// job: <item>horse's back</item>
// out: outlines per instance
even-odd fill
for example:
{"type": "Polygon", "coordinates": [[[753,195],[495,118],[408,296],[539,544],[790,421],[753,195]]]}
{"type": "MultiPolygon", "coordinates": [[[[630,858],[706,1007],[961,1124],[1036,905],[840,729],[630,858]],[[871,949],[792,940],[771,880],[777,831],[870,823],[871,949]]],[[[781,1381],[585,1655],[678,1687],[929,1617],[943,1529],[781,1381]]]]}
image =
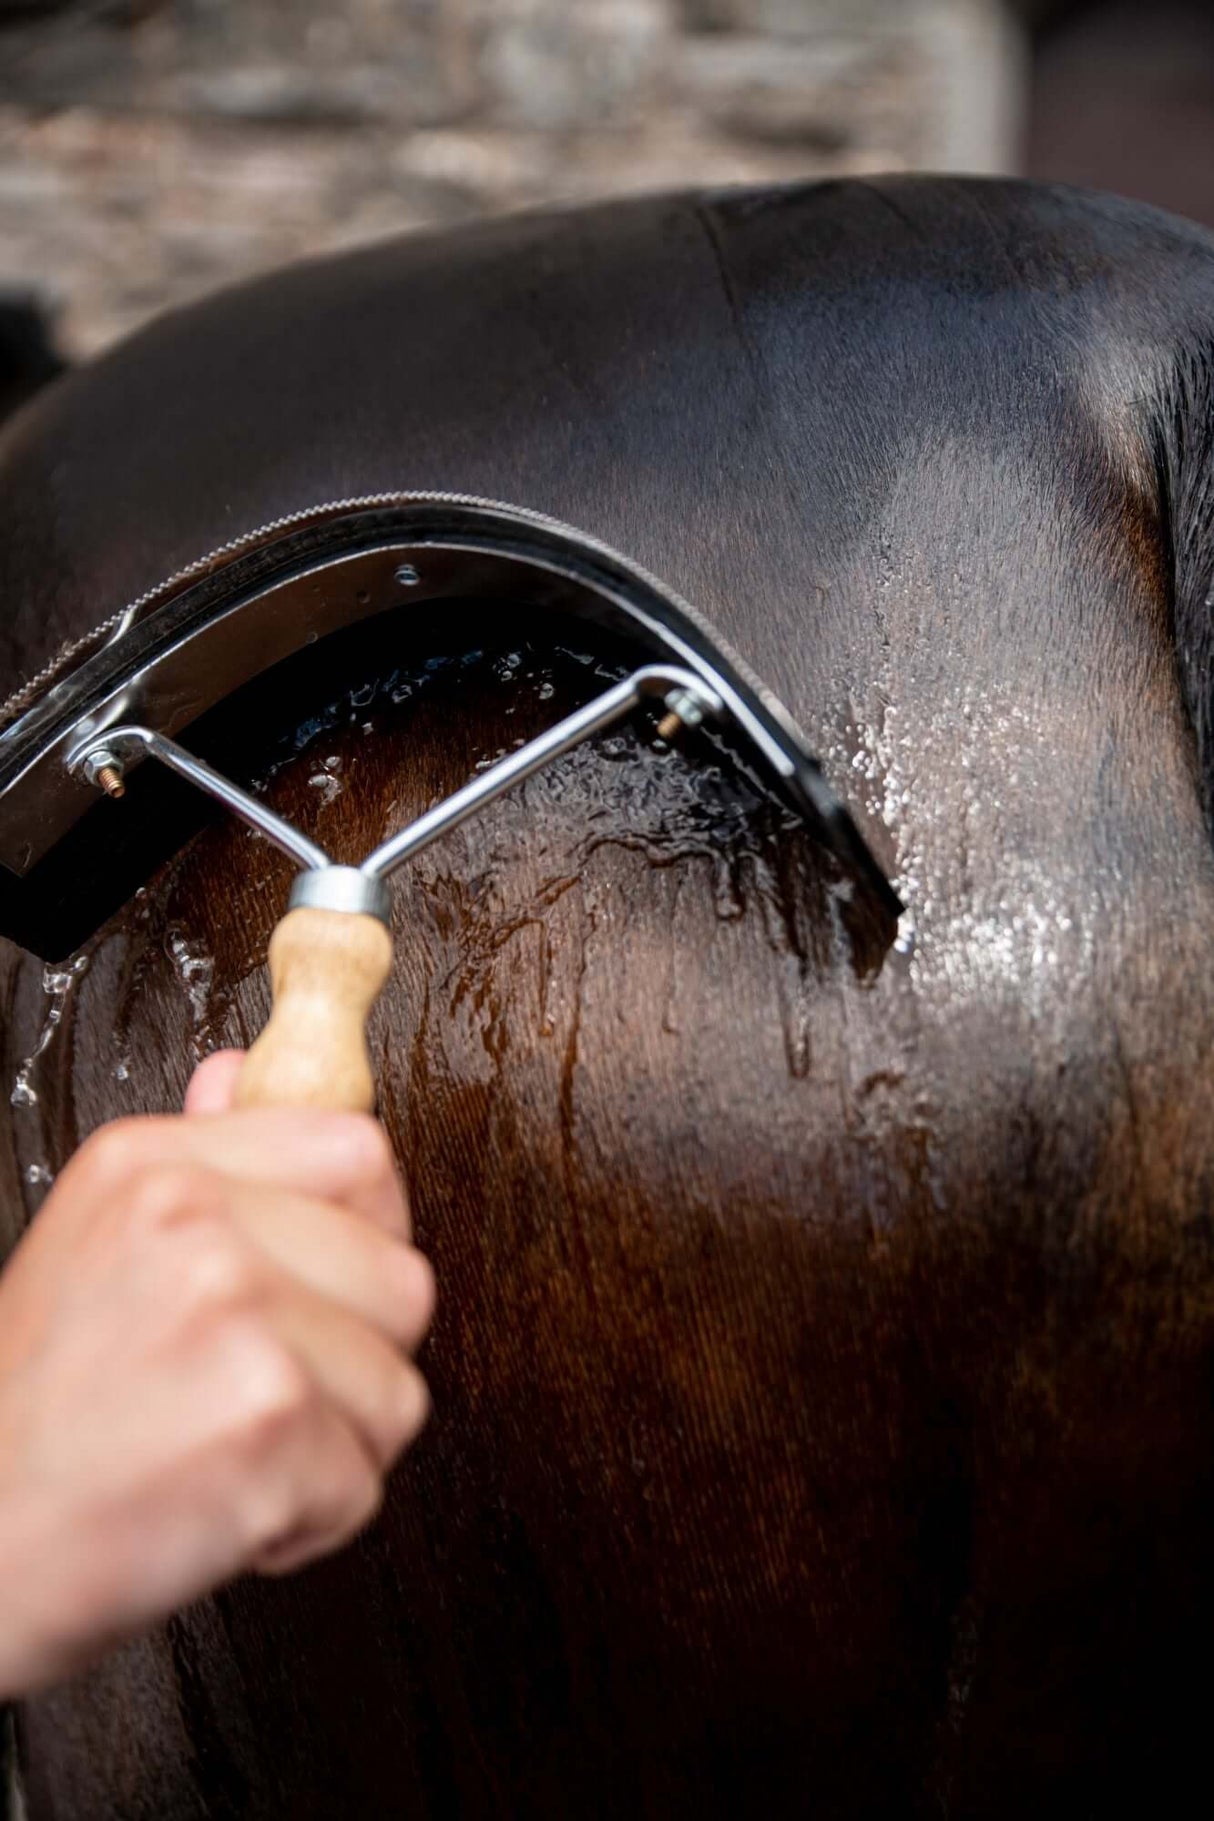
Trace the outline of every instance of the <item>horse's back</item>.
{"type": "MultiPolygon", "coordinates": [[[[418,1232],[439,1273],[432,1428],[394,1479],[384,1518],[352,1551],[287,1583],[242,1583],[21,1714],[33,1817],[358,1814],[1021,1813],[1030,1802],[1168,1801],[1198,1773],[1210,1620],[1211,1430],[1214,864],[1208,832],[1209,389],[1214,247],[1194,229],[1108,201],[1016,185],[912,181],[638,202],[407,242],[287,273],[164,321],[25,415],[6,443],[0,573],[14,671],[230,537],[331,499],[443,487],[545,510],[622,548],[706,610],[791,706],[910,905],[900,942],[874,941],[844,881],[745,773],[632,733],[570,756],[416,862],[397,890],[398,966],[372,1029],[384,1115],[412,1184],[418,1232]]],[[[266,1009],[261,959],[286,876],[239,828],[206,833],[99,939],[10,1134],[13,1178],[62,1158],[98,1119],[175,1102],[196,1049],[251,1033],[266,1009]]],[[[586,694],[601,652],[588,630],[560,641],[524,601],[499,619],[388,630],[279,714],[311,737],[273,776],[273,801],[346,859],[586,694]]],[[[35,968],[10,957],[10,1066],[34,1048],[45,1007],[35,968]]]]}

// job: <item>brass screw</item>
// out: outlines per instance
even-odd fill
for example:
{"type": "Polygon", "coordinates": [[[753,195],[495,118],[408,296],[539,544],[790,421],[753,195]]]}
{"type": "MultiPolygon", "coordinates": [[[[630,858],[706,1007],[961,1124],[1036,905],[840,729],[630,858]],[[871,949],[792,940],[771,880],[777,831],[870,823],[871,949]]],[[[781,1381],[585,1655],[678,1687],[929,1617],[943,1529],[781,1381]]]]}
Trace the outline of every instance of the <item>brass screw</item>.
{"type": "Polygon", "coordinates": [[[664,705],[668,711],[658,723],[657,733],[663,740],[670,741],[684,729],[697,727],[704,719],[705,705],[702,699],[688,687],[677,687],[665,696],[664,705]]]}
{"type": "Polygon", "coordinates": [[[103,748],[90,754],[83,763],[83,773],[88,782],[114,799],[121,798],[125,791],[124,767],[122,761],[114,752],[103,748]]]}

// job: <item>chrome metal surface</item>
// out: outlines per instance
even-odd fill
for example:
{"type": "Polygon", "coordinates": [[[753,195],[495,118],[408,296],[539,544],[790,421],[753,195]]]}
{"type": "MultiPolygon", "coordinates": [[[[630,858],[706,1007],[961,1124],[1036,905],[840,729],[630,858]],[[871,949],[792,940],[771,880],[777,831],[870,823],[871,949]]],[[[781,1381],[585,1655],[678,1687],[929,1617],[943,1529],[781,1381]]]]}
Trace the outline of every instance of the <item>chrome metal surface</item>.
{"type": "Polygon", "coordinates": [[[118,759],[125,770],[135,756],[152,756],[222,804],[305,868],[329,868],[332,863],[327,853],[292,825],[278,816],[262,802],[166,737],[141,725],[121,725],[91,739],[69,757],[68,765],[85,777],[91,761],[102,751],[118,759]]]}
{"type": "MultiPolygon", "coordinates": [[[[0,862],[20,875],[29,870],[85,812],[94,798],[81,772],[66,762],[83,742],[121,726],[138,725],[172,737],[250,679],[312,642],[400,601],[402,590],[391,578],[402,548],[395,547],[323,563],[248,600],[236,600],[200,627],[188,627],[96,701],[80,720],[53,732],[45,745],[34,744],[27,763],[0,787],[0,862]]],[[[0,735],[0,763],[41,709],[55,706],[49,698],[0,735]]],[[[150,622],[136,623],[123,639],[106,646],[99,657],[113,660],[150,622]]],[[[91,666],[91,660],[81,666],[80,681],[91,666]]],[[[133,753],[127,763],[137,763],[142,754],[133,753]]]]}
{"type": "Polygon", "coordinates": [[[289,895],[289,908],[308,907],[372,915],[387,923],[390,917],[391,890],[383,879],[370,876],[360,868],[342,865],[330,865],[323,868],[306,870],[297,875],[289,895]]]}
{"type": "MultiPolygon", "coordinates": [[[[697,610],[646,571],[592,537],[526,509],[455,494],[400,494],[327,502],[247,533],[168,578],[69,646],[0,705],[0,909],[18,938],[38,950],[44,918],[53,944],[85,939],[89,911],[65,909],[71,835],[97,799],[77,760],[123,731],[140,730],[120,758],[127,769],[149,756],[151,736],[197,769],[190,775],[307,867],[327,866],[327,856],[259,803],[171,744],[174,736],[244,685],[317,640],[371,618],[413,612],[431,620],[450,604],[474,603],[480,613],[500,607],[508,627],[520,610],[590,622],[627,641],[652,664],[665,692],[688,690],[689,722],[701,697],[718,705],[742,749],[796,812],[810,820],[844,864],[868,881],[894,916],[900,901],[786,711],[697,610]]],[[[525,772],[520,763],[497,777],[486,774],[372,856],[378,868],[394,866],[525,772]]],[[[97,878],[96,822],[78,831],[97,878]]]]}
{"type": "Polygon", "coordinates": [[[106,690],[104,680],[121,651],[158,630],[154,612],[80,666],[80,670],[0,734],[0,862],[19,876],[29,871],[92,805],[92,792],[79,770],[64,762],[88,740],[121,725],[141,725],[171,737],[249,680],[317,640],[380,613],[417,609],[440,600],[463,599],[520,601],[612,623],[668,656],[724,703],[744,736],[779,778],[790,779],[796,771],[795,737],[760,719],[727,674],[683,637],[645,593],[633,596],[606,577],[592,586],[581,576],[567,572],[546,551],[498,553],[451,541],[421,545],[393,542],[319,563],[253,593],[230,601],[200,624],[188,622],[106,690]],[[63,699],[87,694],[94,677],[102,682],[86,713],[68,720],[63,699]],[[401,567],[416,569],[417,582],[400,582],[401,567]]]}
{"type": "Polygon", "coordinates": [[[621,720],[647,696],[660,696],[675,686],[697,703],[700,715],[722,716],[725,708],[719,697],[688,672],[672,667],[648,666],[633,674],[490,768],[377,848],[362,864],[364,872],[381,879],[498,796],[595,733],[621,720]]]}
{"type": "Polygon", "coordinates": [[[134,757],[154,757],[226,807],[305,868],[293,885],[290,904],[372,913],[386,921],[391,901],[385,879],[399,866],[509,789],[597,732],[618,722],[648,697],[665,697],[676,690],[700,722],[705,716],[722,717],[723,702],[687,671],[671,666],[644,666],[486,771],[375,849],[358,867],[336,865],[320,847],[258,799],[166,737],[138,724],[123,725],[93,736],[69,756],[68,763],[96,788],[105,788],[104,772],[115,768],[122,775],[134,757]]]}

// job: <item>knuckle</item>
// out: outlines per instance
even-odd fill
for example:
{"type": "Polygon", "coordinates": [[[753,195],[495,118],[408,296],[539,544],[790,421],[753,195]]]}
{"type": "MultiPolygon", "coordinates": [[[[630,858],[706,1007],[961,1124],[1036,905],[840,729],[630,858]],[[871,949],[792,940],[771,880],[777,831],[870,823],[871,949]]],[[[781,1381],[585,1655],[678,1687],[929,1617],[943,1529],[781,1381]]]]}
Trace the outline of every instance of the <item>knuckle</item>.
{"type": "Polygon", "coordinates": [[[119,1185],[136,1173],[146,1162],[152,1134],[152,1121],[135,1118],[123,1118],[107,1124],[88,1138],[74,1161],[74,1173],[84,1178],[94,1192],[119,1185]]]}
{"type": "Polygon", "coordinates": [[[316,1413],[321,1396],[307,1370],[287,1346],[253,1324],[237,1338],[233,1362],[240,1391],[233,1412],[234,1425],[242,1442],[257,1455],[266,1454],[316,1413]]]}
{"type": "Polygon", "coordinates": [[[141,1231],[160,1232],[202,1215],[214,1212],[222,1197],[222,1181],[211,1172],[190,1163],[155,1163],[137,1171],[123,1200],[128,1220],[141,1231]]]}
{"type": "Polygon", "coordinates": [[[361,1447],[343,1436],[335,1447],[325,1484],[318,1500],[318,1518],[330,1536],[330,1547],[350,1538],[373,1518],[380,1508],[383,1498],[383,1474],[361,1447]]]}
{"type": "Polygon", "coordinates": [[[392,1177],[395,1170],[393,1154],[383,1126],[369,1114],[352,1113],[334,1116],[331,1137],[332,1143],[345,1171],[355,1180],[376,1183],[392,1177]]]}
{"type": "Polygon", "coordinates": [[[352,1535],[370,1523],[378,1513],[382,1505],[384,1493],[382,1476],[373,1469],[369,1463],[365,1463],[352,1476],[348,1492],[345,1531],[347,1535],[352,1535]]]}
{"type": "Polygon", "coordinates": [[[344,1546],[375,1518],[383,1502],[383,1479],[360,1449],[343,1433],[333,1430],[327,1450],[322,1442],[306,1483],[292,1490],[274,1486],[255,1490],[246,1505],[247,1546],[261,1571],[275,1574],[290,1571],[344,1546]]]}
{"type": "Polygon", "coordinates": [[[427,1422],[431,1407],[429,1388],[422,1374],[411,1363],[402,1365],[393,1388],[389,1414],[384,1426],[385,1466],[415,1439],[427,1422]]]}
{"type": "Polygon", "coordinates": [[[298,1526],[306,1512],[318,1424],[313,1414],[317,1400],[307,1373],[291,1351],[257,1319],[227,1323],[210,1336],[195,1362],[195,1375],[208,1403],[212,1474],[222,1493],[226,1521],[241,1555],[247,1564],[298,1526]]]}
{"type": "Polygon", "coordinates": [[[238,1503],[236,1517],[242,1545],[247,1554],[253,1555],[277,1543],[298,1522],[299,1500],[291,1484],[280,1478],[253,1476],[243,1488],[238,1503]]]}
{"type": "Polygon", "coordinates": [[[395,1309],[396,1325],[396,1338],[404,1344],[418,1344],[429,1328],[434,1316],[437,1299],[437,1287],[433,1269],[425,1255],[412,1247],[396,1247],[391,1270],[390,1287],[395,1309]]]}
{"type": "Polygon", "coordinates": [[[218,1445],[234,1460],[258,1461],[274,1456],[281,1444],[299,1439],[303,1428],[320,1414],[323,1399],[305,1363],[259,1314],[243,1313],[205,1330],[193,1355],[198,1379],[213,1411],[213,1432],[218,1445]]]}
{"type": "Polygon", "coordinates": [[[177,1281],[185,1301],[192,1311],[219,1316],[237,1313],[256,1305],[261,1299],[263,1273],[251,1248],[222,1221],[201,1219],[192,1223],[178,1259],[177,1281]]]}

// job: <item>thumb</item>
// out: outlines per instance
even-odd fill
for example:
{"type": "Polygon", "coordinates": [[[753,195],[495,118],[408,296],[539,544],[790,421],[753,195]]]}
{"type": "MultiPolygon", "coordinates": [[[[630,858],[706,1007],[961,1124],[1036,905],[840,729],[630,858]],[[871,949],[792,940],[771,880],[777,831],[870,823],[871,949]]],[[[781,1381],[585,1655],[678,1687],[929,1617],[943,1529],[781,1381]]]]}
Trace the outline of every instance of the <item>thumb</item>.
{"type": "Polygon", "coordinates": [[[193,1075],[186,1092],[184,1110],[189,1115],[223,1113],[231,1109],[238,1077],[245,1058],[245,1052],[238,1050],[224,1050],[213,1053],[203,1061],[193,1075]]]}

